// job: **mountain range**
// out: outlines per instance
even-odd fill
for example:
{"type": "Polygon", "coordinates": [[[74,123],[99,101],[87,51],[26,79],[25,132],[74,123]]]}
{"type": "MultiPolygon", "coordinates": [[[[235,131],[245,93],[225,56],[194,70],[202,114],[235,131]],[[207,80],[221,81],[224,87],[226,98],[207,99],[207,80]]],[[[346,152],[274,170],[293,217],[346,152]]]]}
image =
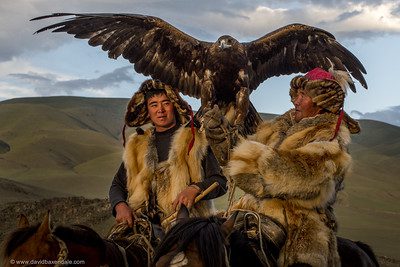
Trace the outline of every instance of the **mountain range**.
{"type": "MultiPolygon", "coordinates": [[[[14,201],[32,201],[62,197],[107,198],[108,189],[113,177],[121,162],[122,148],[122,130],[124,114],[128,99],[68,97],[38,97],[13,99],[0,102],[0,204],[5,205],[14,201]]],[[[398,249],[400,238],[400,127],[378,121],[360,119],[362,132],[352,137],[352,143],[349,149],[354,161],[352,173],[346,179],[344,191],[340,194],[336,210],[339,223],[339,235],[370,244],[377,254],[399,260],[398,249]]],[[[217,205],[220,209],[226,208],[227,202],[225,197],[218,200],[217,205]]],[[[262,118],[273,118],[275,114],[262,114],[262,118]]]]}
{"type": "Polygon", "coordinates": [[[395,106],[385,109],[373,112],[369,112],[363,113],[355,110],[351,111],[351,114],[359,119],[370,119],[385,122],[396,126],[400,126],[400,106],[395,106]]]}

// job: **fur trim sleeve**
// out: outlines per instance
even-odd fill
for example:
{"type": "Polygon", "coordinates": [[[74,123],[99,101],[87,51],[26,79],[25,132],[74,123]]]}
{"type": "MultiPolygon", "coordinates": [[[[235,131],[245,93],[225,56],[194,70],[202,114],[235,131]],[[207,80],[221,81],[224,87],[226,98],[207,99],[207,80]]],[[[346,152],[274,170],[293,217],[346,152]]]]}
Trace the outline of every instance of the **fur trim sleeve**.
{"type": "Polygon", "coordinates": [[[341,149],[337,141],[328,142],[330,141],[313,142],[299,148],[291,150],[278,150],[254,141],[243,141],[240,145],[236,147],[232,154],[228,169],[229,174],[239,187],[246,192],[260,198],[269,197],[275,197],[294,200],[311,202],[310,206],[322,206],[330,200],[335,192],[335,177],[342,175],[348,168],[351,160],[349,155],[341,149]]]}

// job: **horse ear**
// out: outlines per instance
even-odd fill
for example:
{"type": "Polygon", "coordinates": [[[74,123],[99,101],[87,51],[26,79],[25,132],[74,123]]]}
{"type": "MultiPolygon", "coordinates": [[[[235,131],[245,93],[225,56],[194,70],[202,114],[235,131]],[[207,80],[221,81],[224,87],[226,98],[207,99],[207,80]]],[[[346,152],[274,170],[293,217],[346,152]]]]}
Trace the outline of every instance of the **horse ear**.
{"type": "Polygon", "coordinates": [[[37,231],[37,233],[43,236],[47,235],[51,233],[50,222],[50,211],[48,210],[44,217],[43,221],[42,222],[37,231]]]}
{"type": "Polygon", "coordinates": [[[238,215],[238,211],[236,211],[222,224],[221,228],[223,235],[223,236],[225,239],[229,237],[229,236],[233,230],[237,215],[238,215]]]}
{"type": "Polygon", "coordinates": [[[177,215],[177,220],[189,218],[189,211],[185,205],[183,204],[181,204],[180,208],[177,215]]]}
{"type": "Polygon", "coordinates": [[[29,222],[27,218],[24,214],[21,214],[17,217],[19,217],[18,220],[18,222],[17,227],[20,228],[29,227],[29,222]]]}

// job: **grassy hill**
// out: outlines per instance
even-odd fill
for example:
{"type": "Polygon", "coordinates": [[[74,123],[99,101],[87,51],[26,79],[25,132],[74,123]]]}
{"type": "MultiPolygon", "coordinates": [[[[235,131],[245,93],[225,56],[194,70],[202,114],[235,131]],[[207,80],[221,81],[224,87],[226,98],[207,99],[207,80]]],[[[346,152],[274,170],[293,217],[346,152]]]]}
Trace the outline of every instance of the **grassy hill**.
{"type": "Polygon", "coordinates": [[[400,195],[400,147],[400,128],[392,125],[380,122],[368,120],[361,121],[362,130],[361,134],[354,136],[350,148],[354,163],[352,173],[346,180],[345,189],[339,201],[337,209],[336,209],[339,221],[339,234],[357,240],[362,240],[371,244],[377,253],[381,255],[387,255],[399,259],[398,252],[400,237],[400,207],[399,203],[400,195]]]}
{"type": "Polygon", "coordinates": [[[120,137],[124,110],[126,99],[95,99],[68,97],[51,97],[49,98],[38,98],[14,99],[0,103],[0,140],[10,145],[10,151],[1,154],[0,169],[0,176],[30,185],[39,185],[46,189],[65,192],[69,194],[84,195],[88,197],[105,197],[107,193],[107,188],[113,175],[119,164],[122,145],[121,146],[120,137]]]}
{"type": "MultiPolygon", "coordinates": [[[[82,196],[89,198],[105,198],[113,176],[120,163],[122,150],[121,131],[125,109],[128,99],[112,99],[69,97],[45,97],[43,98],[22,98],[0,102],[0,178],[0,204],[17,200],[31,201],[49,197],[82,196]]],[[[400,179],[400,127],[370,120],[361,120],[362,132],[354,137],[350,150],[354,160],[353,172],[346,180],[345,190],[341,194],[336,209],[339,221],[339,235],[366,242],[371,245],[378,255],[385,255],[399,260],[398,249],[400,238],[400,179]]],[[[226,207],[226,197],[218,200],[218,206],[222,209],[226,207]]],[[[275,115],[263,114],[263,118],[270,118],[275,115]]]]}
{"type": "Polygon", "coordinates": [[[62,192],[53,191],[44,189],[41,187],[33,186],[0,177],[0,185],[1,203],[14,202],[22,200],[36,201],[44,198],[65,197],[69,195],[62,192]]]}

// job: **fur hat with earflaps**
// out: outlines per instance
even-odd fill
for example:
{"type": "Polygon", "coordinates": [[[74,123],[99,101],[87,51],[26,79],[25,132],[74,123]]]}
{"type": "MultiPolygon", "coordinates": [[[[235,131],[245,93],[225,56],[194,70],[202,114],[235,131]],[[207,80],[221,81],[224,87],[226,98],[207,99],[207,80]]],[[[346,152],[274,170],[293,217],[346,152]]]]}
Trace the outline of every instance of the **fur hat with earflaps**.
{"type": "Polygon", "coordinates": [[[182,124],[190,120],[191,109],[188,103],[181,98],[178,91],[174,89],[170,86],[158,80],[149,79],[143,82],[140,87],[138,91],[133,95],[127,106],[125,117],[125,125],[132,127],[138,127],[151,122],[148,113],[146,103],[146,95],[149,91],[154,90],[164,90],[167,96],[174,106],[178,116],[177,117],[182,124]]]}
{"type": "MultiPolygon", "coordinates": [[[[289,93],[292,101],[292,103],[297,96],[299,89],[303,89],[316,105],[331,113],[341,115],[351,133],[355,134],[360,132],[360,128],[359,123],[343,111],[344,100],[346,95],[347,89],[353,82],[348,72],[330,69],[329,72],[319,68],[315,68],[303,76],[297,76],[292,79],[290,83],[291,87],[289,93]]],[[[340,121],[338,123],[340,126],[340,121]]]]}

